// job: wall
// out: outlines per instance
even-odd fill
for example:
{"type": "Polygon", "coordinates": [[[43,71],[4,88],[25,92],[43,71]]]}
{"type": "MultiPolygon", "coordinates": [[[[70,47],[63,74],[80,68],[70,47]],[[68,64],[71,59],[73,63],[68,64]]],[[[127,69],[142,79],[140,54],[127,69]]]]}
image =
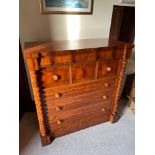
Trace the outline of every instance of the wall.
{"type": "MultiPolygon", "coordinates": [[[[19,12],[20,14],[19,18],[20,20],[20,31],[19,29],[20,38],[22,49],[24,49],[24,42],[31,41],[39,41],[60,40],[64,40],[74,38],[74,39],[97,38],[105,38],[109,36],[109,32],[110,28],[111,20],[113,6],[114,2],[116,5],[117,1],[118,0],[94,0],[94,10],[93,15],[56,15],[40,14],[39,5],[39,0],[20,0],[19,12]]],[[[29,80],[29,84],[30,84],[30,80],[29,80]]],[[[31,93],[32,95],[32,91],[31,89],[31,93]]]]}

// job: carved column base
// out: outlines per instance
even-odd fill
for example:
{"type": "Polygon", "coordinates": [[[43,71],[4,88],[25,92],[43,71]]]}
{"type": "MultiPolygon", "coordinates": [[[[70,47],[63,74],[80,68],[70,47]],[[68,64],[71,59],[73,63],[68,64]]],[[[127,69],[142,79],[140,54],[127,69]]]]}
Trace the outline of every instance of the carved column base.
{"type": "Polygon", "coordinates": [[[45,136],[40,136],[41,138],[41,142],[43,147],[44,146],[49,145],[53,140],[49,135],[45,136]]]}
{"type": "Polygon", "coordinates": [[[120,115],[118,113],[114,113],[110,115],[110,121],[111,123],[115,123],[120,119],[120,115]]]}

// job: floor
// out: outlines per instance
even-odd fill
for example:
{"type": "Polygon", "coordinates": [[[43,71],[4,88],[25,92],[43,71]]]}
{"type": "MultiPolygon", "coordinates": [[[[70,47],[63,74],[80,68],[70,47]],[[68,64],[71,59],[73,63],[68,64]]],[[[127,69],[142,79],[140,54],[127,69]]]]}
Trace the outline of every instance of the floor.
{"type": "MultiPolygon", "coordinates": [[[[125,107],[123,111],[122,116],[118,122],[114,124],[110,124],[109,122],[94,126],[74,133],[55,139],[50,145],[43,147],[41,146],[39,133],[38,128],[36,113],[25,113],[21,121],[20,122],[20,155],[134,155],[135,153],[135,125],[134,123],[135,119],[134,115],[130,110],[129,108],[125,107]]],[[[123,103],[124,105],[123,101],[121,101],[121,105],[123,103]]],[[[120,110],[122,111],[121,107],[120,110]]]]}

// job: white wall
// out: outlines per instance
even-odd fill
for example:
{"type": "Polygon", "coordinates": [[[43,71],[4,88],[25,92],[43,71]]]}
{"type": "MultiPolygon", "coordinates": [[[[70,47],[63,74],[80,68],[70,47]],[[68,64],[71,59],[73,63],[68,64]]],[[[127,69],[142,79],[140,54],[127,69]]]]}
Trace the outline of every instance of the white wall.
{"type": "Polygon", "coordinates": [[[24,49],[24,42],[29,41],[40,41],[59,40],[63,40],[70,39],[70,35],[74,33],[74,38],[80,39],[91,38],[107,38],[109,35],[113,5],[115,3],[116,5],[117,1],[118,0],[94,0],[94,8],[93,15],[60,15],[44,14],[40,14],[39,5],[39,0],[20,0],[19,12],[20,14],[19,18],[20,28],[19,32],[22,49],[24,49]]]}
{"type": "MultiPolygon", "coordinates": [[[[73,18],[78,16],[80,23],[80,27],[79,38],[99,38],[108,37],[109,33],[113,5],[118,0],[94,0],[94,11],[93,15],[56,15],[40,14],[39,5],[39,0],[20,0],[20,17],[20,38],[22,46],[22,49],[25,41],[36,41],[57,40],[61,40],[68,39],[67,29],[68,23],[67,25],[67,20],[68,16],[74,16],[73,18]]],[[[73,25],[74,27],[74,22],[73,25]]]]}

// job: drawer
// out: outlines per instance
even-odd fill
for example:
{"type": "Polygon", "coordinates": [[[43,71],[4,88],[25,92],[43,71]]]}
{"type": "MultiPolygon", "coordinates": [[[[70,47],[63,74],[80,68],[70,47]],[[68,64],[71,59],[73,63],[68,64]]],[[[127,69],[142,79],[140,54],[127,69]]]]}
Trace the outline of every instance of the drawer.
{"type": "Polygon", "coordinates": [[[71,110],[75,110],[81,107],[85,107],[90,106],[96,104],[100,104],[109,111],[112,99],[112,95],[113,91],[107,91],[97,90],[99,91],[94,91],[84,94],[77,96],[78,95],[70,97],[62,98],[58,100],[50,100],[46,101],[46,108],[49,114],[50,113],[52,115],[57,115],[67,112],[71,110]]]}
{"type": "MultiPolygon", "coordinates": [[[[69,90],[66,92],[65,93],[65,87],[63,87],[64,89],[61,89],[64,91],[61,96],[57,98],[52,94],[48,94],[44,95],[44,99],[46,107],[47,113],[54,117],[62,115],[62,117],[65,115],[68,117],[68,113],[67,115],[65,114],[73,110],[75,115],[76,114],[79,112],[75,110],[77,110],[80,108],[84,108],[87,110],[88,107],[91,106],[98,104],[98,105],[105,106],[103,107],[107,110],[111,109],[110,108],[113,95],[114,88],[114,81],[113,79],[113,83],[108,82],[110,83],[108,84],[112,86],[106,87],[102,84],[103,83],[107,80],[103,80],[105,81],[99,84],[95,84],[95,82],[90,82],[89,85],[87,84],[82,85],[81,87],[76,86],[75,88],[69,90]],[[85,87],[85,89],[82,88],[85,87]]],[[[59,91],[60,88],[55,88],[59,91]]],[[[72,87],[74,86],[69,86],[72,87]]]]}
{"type": "MultiPolygon", "coordinates": [[[[105,112],[101,111],[101,107],[97,106],[93,111],[85,112],[75,115],[74,115],[71,117],[60,120],[58,120],[55,122],[53,122],[49,121],[49,128],[50,130],[54,136],[55,137],[57,137],[74,132],[97,124],[105,122],[109,120],[109,112],[105,112]]],[[[94,108],[93,106],[92,108],[94,108]]]]}
{"type": "MultiPolygon", "coordinates": [[[[97,102],[99,101],[94,102],[90,100],[85,101],[84,103],[82,101],[83,105],[78,107],[76,107],[76,108],[65,111],[60,111],[56,113],[53,113],[53,111],[51,109],[47,108],[48,118],[49,121],[56,125],[57,124],[57,120],[64,120],[66,122],[70,121],[71,119],[72,121],[72,117],[77,117],[79,114],[79,116],[85,114],[87,114],[98,111],[98,112],[100,111],[105,114],[110,110],[106,108],[105,108],[102,102],[97,102]],[[85,104],[86,104],[88,105],[84,105],[85,104]],[[102,109],[103,108],[105,109],[102,109]],[[103,110],[105,111],[102,111],[103,110]]],[[[66,104],[64,107],[65,109],[66,104]]]]}
{"type": "Polygon", "coordinates": [[[75,84],[59,87],[44,89],[43,90],[43,95],[47,101],[49,97],[49,100],[60,100],[64,98],[79,96],[81,94],[87,94],[89,92],[93,92],[98,90],[103,91],[109,90],[113,90],[115,83],[115,78],[103,78],[105,79],[100,79],[83,83],[75,84]]]}
{"type": "Polygon", "coordinates": [[[94,80],[95,78],[95,72],[96,62],[89,62],[85,63],[80,63],[72,64],[72,83],[79,83],[91,80],[94,80]]]}
{"type": "Polygon", "coordinates": [[[38,73],[38,78],[40,85],[42,85],[43,88],[47,88],[51,87],[60,86],[66,85],[70,83],[69,68],[69,66],[68,65],[64,65],[58,66],[52,65],[54,66],[49,66],[40,70],[38,73]]]}
{"type": "Polygon", "coordinates": [[[86,61],[84,62],[89,61],[96,61],[96,49],[84,49],[82,50],[74,51],[73,55],[74,57],[74,62],[83,62],[86,61]]]}
{"type": "Polygon", "coordinates": [[[71,52],[67,51],[63,52],[64,51],[60,52],[62,51],[58,52],[50,52],[52,53],[48,52],[43,52],[41,53],[39,59],[38,57],[39,64],[38,62],[39,67],[44,67],[52,65],[60,65],[72,63],[72,56],[71,52]]]}
{"type": "Polygon", "coordinates": [[[107,60],[105,61],[98,61],[98,73],[97,78],[101,78],[108,77],[116,76],[118,71],[119,60],[107,60]]]}

